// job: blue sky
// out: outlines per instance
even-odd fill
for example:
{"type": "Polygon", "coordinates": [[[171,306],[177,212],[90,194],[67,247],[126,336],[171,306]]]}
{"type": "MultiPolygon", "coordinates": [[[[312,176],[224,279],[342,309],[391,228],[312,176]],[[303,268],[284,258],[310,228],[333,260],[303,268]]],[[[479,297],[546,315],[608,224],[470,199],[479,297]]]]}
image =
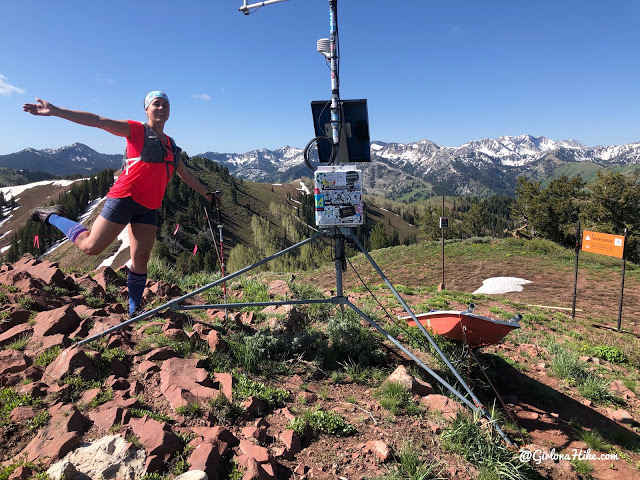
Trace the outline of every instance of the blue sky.
{"type": "MultiPolygon", "coordinates": [[[[40,97],[67,108],[90,111],[111,118],[145,120],[141,101],[149,89],[165,90],[172,101],[172,114],[166,129],[190,155],[211,151],[241,153],[257,148],[302,147],[314,136],[310,101],[330,98],[330,72],[322,56],[316,52],[316,39],[329,36],[328,0],[294,0],[263,7],[248,17],[238,12],[241,0],[76,1],[4,0],[0,16],[0,155],[27,148],[58,148],[78,141],[104,153],[122,153],[125,141],[101,131],[50,118],[37,118],[22,112],[21,105],[40,97]]],[[[452,147],[476,139],[528,133],[557,140],[572,138],[590,146],[623,144],[640,141],[640,64],[638,60],[640,3],[636,0],[582,1],[573,0],[501,1],[338,0],[341,65],[341,98],[367,98],[372,140],[404,143],[426,139],[452,147]]]]}

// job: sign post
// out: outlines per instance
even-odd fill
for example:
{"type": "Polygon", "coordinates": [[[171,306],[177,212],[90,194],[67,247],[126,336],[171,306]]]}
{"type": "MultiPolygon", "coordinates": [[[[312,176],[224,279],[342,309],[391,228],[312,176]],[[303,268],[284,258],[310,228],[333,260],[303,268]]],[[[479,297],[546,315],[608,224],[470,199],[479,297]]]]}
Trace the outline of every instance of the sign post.
{"type": "Polygon", "coordinates": [[[576,304],[577,296],[577,282],[579,261],[580,241],[580,221],[578,220],[577,224],[576,237],[575,250],[576,258],[575,256],[574,286],[572,308],[572,319],[575,319],[576,304]]]}
{"type": "Polygon", "coordinates": [[[625,228],[624,236],[601,233],[586,230],[583,232],[582,245],[582,250],[604,255],[623,259],[623,263],[621,289],[617,327],[618,332],[621,330],[621,321],[626,263],[626,247],[627,229],[625,228]]]}
{"type": "Polygon", "coordinates": [[[443,195],[442,200],[442,215],[440,219],[439,225],[441,230],[442,248],[442,282],[439,286],[438,290],[440,291],[445,290],[445,258],[444,254],[445,238],[445,229],[448,228],[448,218],[444,217],[445,211],[445,198],[443,195]]]}
{"type": "Polygon", "coordinates": [[[623,305],[624,283],[625,279],[626,263],[626,247],[627,229],[626,227],[624,232],[623,251],[623,264],[622,273],[621,288],[619,308],[618,317],[617,327],[617,331],[620,332],[621,330],[621,322],[623,305]]]}

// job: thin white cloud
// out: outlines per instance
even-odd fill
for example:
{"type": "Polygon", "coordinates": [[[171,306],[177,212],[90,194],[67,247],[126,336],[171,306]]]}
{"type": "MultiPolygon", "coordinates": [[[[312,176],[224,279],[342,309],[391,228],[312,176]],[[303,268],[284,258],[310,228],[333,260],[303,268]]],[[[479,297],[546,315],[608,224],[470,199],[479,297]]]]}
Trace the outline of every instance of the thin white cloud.
{"type": "Polygon", "coordinates": [[[451,28],[450,33],[454,34],[457,33],[461,32],[463,30],[457,25],[456,25],[451,28]]]}
{"type": "Polygon", "coordinates": [[[9,84],[7,76],[0,74],[0,95],[10,96],[15,93],[17,94],[21,94],[25,93],[25,90],[15,86],[9,84]]]}
{"type": "Polygon", "coordinates": [[[94,77],[97,82],[113,85],[115,84],[115,81],[111,78],[103,76],[103,75],[98,74],[94,77]]]}
{"type": "Polygon", "coordinates": [[[211,99],[210,95],[206,94],[194,94],[193,97],[195,99],[199,99],[207,101],[211,100],[211,99]]]}

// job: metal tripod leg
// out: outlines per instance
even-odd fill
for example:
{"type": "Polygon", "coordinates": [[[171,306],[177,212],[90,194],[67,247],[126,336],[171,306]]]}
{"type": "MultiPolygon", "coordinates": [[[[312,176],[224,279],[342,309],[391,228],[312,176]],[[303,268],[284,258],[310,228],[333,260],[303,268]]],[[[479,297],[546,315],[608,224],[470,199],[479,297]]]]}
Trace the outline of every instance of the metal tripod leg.
{"type": "MultiPolygon", "coordinates": [[[[179,303],[180,302],[212,288],[222,283],[260,266],[269,261],[292,251],[325,235],[325,232],[320,231],[313,236],[242,269],[191,292],[128,320],[112,327],[104,331],[77,342],[73,345],[81,345],[92,341],[119,330],[131,324],[161,312],[168,308],[173,311],[180,310],[179,303]]],[[[238,306],[235,304],[225,304],[221,305],[225,308],[238,306]]]]}
{"type": "Polygon", "coordinates": [[[280,302],[257,302],[208,305],[200,305],[180,306],[179,302],[198,294],[266,263],[278,257],[294,250],[321,237],[331,235],[321,230],[311,237],[225,277],[218,280],[122,323],[93,336],[79,341],[75,345],[85,344],[109,334],[135,322],[151,316],[168,308],[172,311],[217,308],[238,308],[254,306],[297,304],[328,303],[339,305],[343,314],[345,303],[381,333],[390,341],[408,355],[422,368],[475,412],[481,413],[510,447],[515,445],[495,422],[467,384],[416,317],[363,246],[357,237],[352,232],[350,228],[333,228],[332,235],[336,241],[336,283],[337,295],[325,300],[296,300],[280,302]],[[417,324],[434,349],[469,395],[473,401],[471,401],[423,363],[396,339],[344,297],[343,292],[342,277],[344,257],[344,240],[345,236],[353,241],[387,285],[405,310],[417,324]]]}
{"type": "MultiPolygon", "coordinates": [[[[490,414],[483,405],[459,373],[439,347],[435,341],[422,324],[417,319],[414,314],[387,278],[356,236],[349,232],[349,238],[357,245],[359,249],[386,284],[407,313],[409,314],[438,355],[443,361],[459,382],[473,401],[475,405],[472,409],[482,414],[492,425],[497,432],[509,446],[514,446],[510,439],[492,419],[490,414]]],[[[365,316],[362,316],[380,331],[390,337],[382,328],[378,326],[370,319],[365,316]]],[[[437,377],[434,377],[447,388],[447,384],[437,377]]],[[[457,398],[463,398],[454,390],[450,390],[459,397],[457,398]]],[[[427,370],[431,375],[434,375],[433,371],[427,370]]],[[[423,364],[418,364],[423,368],[423,364]]],[[[464,403],[471,404],[468,401],[464,403]]]]}

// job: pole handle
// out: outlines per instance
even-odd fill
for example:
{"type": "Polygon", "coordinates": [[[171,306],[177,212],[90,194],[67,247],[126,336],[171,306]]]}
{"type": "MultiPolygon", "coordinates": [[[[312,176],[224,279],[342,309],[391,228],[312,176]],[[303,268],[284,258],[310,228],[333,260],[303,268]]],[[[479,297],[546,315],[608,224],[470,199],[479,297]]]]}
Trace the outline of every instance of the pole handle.
{"type": "Polygon", "coordinates": [[[222,195],[220,191],[210,191],[205,195],[211,195],[211,199],[210,206],[211,209],[216,211],[217,215],[217,223],[220,224],[221,220],[221,215],[222,195]]]}

